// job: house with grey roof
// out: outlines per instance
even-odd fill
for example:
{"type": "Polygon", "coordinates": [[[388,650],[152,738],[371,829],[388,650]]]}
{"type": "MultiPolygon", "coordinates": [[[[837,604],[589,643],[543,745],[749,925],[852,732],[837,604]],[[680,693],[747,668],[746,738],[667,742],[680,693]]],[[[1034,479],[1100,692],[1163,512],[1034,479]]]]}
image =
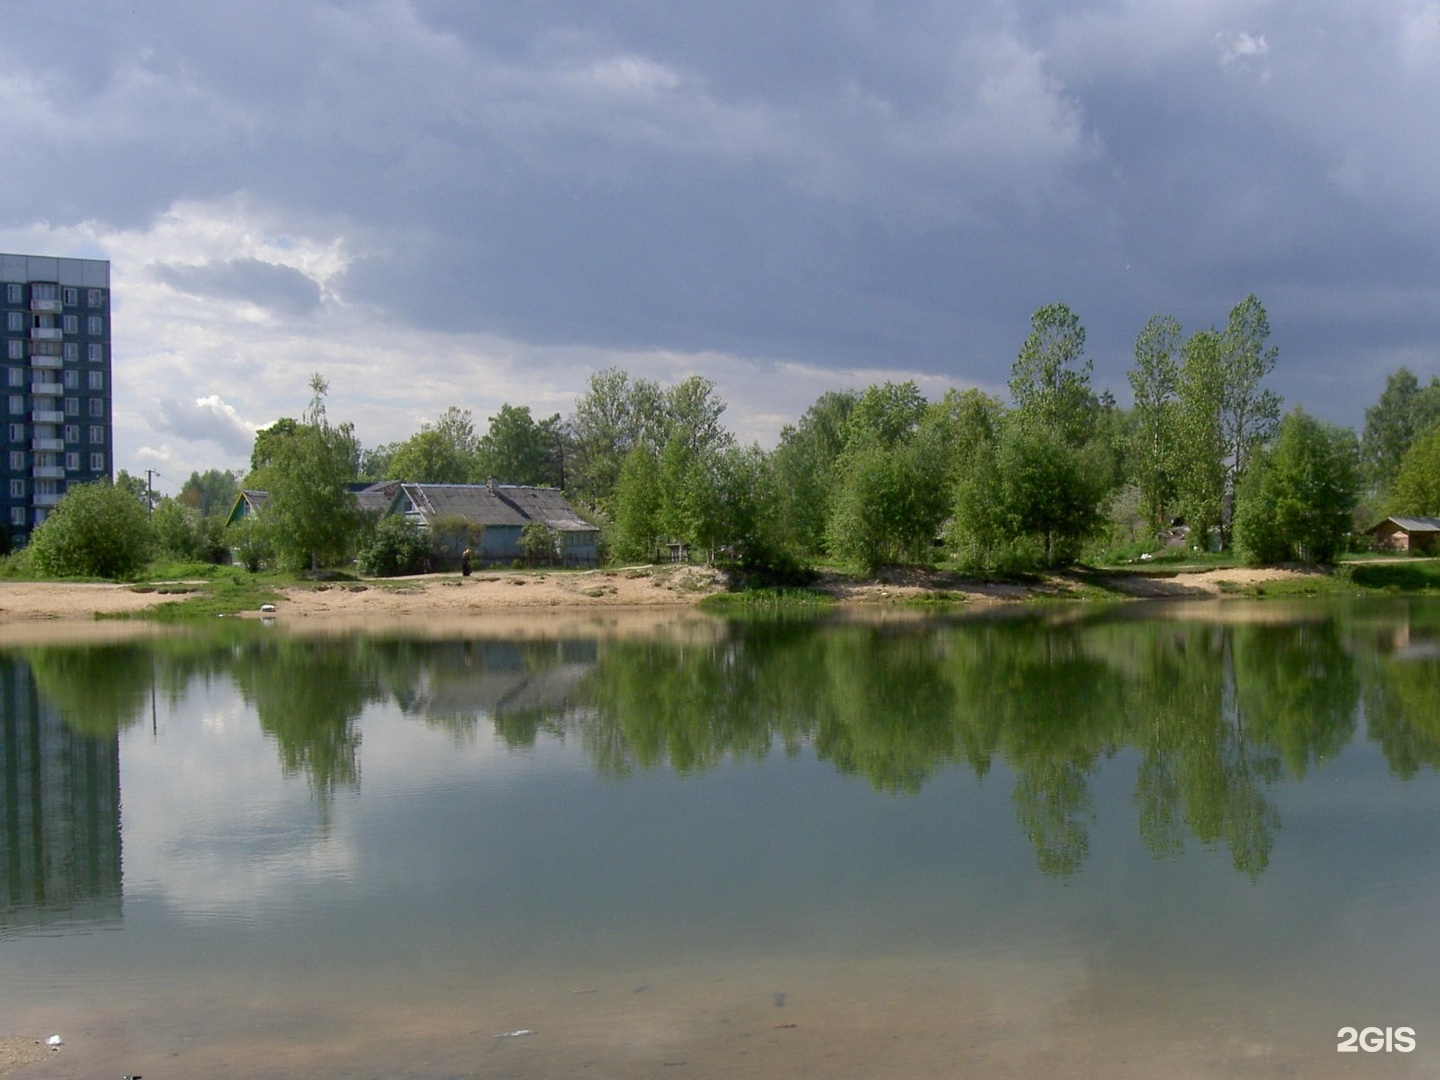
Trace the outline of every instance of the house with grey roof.
{"type": "MultiPolygon", "coordinates": [[[[443,545],[462,542],[450,539],[458,533],[467,536],[475,561],[482,564],[514,561],[522,556],[521,533],[527,525],[544,524],[557,533],[559,561],[566,566],[594,566],[598,557],[599,528],[581,519],[558,489],[502,484],[492,480],[484,484],[400,484],[388,513],[400,514],[440,538],[443,545]]],[[[459,550],[446,554],[458,559],[459,550]]]]}
{"type": "Polygon", "coordinates": [[[1404,551],[1440,551],[1440,517],[1391,516],[1367,530],[1381,550],[1404,551]]]}
{"type": "MultiPolygon", "coordinates": [[[[359,510],[374,514],[377,518],[388,513],[400,486],[399,481],[383,481],[372,483],[357,483],[346,485],[355,498],[356,505],[359,510]]],[[[264,490],[244,489],[239,492],[225,523],[228,526],[261,515],[269,494],[264,490]]]]}

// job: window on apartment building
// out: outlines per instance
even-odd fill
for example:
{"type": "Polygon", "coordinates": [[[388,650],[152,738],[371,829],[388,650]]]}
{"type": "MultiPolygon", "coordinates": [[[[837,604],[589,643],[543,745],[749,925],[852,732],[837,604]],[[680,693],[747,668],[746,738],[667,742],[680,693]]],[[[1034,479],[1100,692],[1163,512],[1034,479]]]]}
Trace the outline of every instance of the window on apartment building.
{"type": "Polygon", "coordinates": [[[105,414],[105,402],[103,398],[90,398],[88,408],[88,415],[93,418],[103,417],[105,414]]]}
{"type": "Polygon", "coordinates": [[[104,390],[104,371],[90,371],[88,374],[88,388],[92,390],[104,390]]]}
{"type": "Polygon", "coordinates": [[[71,335],[78,334],[78,316],[72,315],[64,315],[62,318],[62,332],[67,335],[71,335]]]}
{"type": "Polygon", "coordinates": [[[24,341],[20,339],[12,339],[7,342],[7,359],[18,360],[24,358],[24,341]]]}
{"type": "Polygon", "coordinates": [[[92,315],[87,318],[87,333],[93,336],[98,336],[103,334],[104,330],[104,321],[102,316],[96,316],[92,315]]]}
{"type": "Polygon", "coordinates": [[[79,389],[79,371],[71,369],[63,371],[63,384],[66,389],[79,389]]]}
{"type": "Polygon", "coordinates": [[[67,306],[78,306],[78,289],[74,287],[64,287],[62,290],[62,303],[67,306]]]}
{"type": "Polygon", "coordinates": [[[23,286],[18,283],[7,283],[6,288],[6,294],[7,302],[14,304],[23,303],[23,286]]]}
{"type": "Polygon", "coordinates": [[[24,498],[26,494],[25,481],[22,479],[12,479],[10,482],[10,494],[12,498],[24,498]]]}
{"type": "Polygon", "coordinates": [[[9,454],[9,468],[13,471],[19,471],[25,469],[25,453],[22,451],[11,451],[9,454]]]}
{"type": "Polygon", "coordinates": [[[92,343],[87,346],[87,359],[91,362],[103,362],[104,356],[104,346],[99,343],[92,343]]]}
{"type": "Polygon", "coordinates": [[[22,368],[16,368],[12,367],[7,369],[7,382],[10,387],[23,387],[25,384],[25,370],[22,368]]]}
{"type": "Polygon", "coordinates": [[[90,456],[90,470],[96,472],[102,472],[106,470],[106,459],[104,453],[92,453],[90,456]]]}
{"type": "Polygon", "coordinates": [[[68,397],[64,399],[64,412],[66,416],[80,416],[79,398],[68,397]]]}
{"type": "Polygon", "coordinates": [[[105,429],[103,425],[92,425],[89,429],[89,442],[94,445],[103,445],[105,442],[105,429]]]}
{"type": "Polygon", "coordinates": [[[25,411],[25,395],[9,395],[8,405],[10,414],[15,415],[23,415],[25,411]]]}
{"type": "Polygon", "coordinates": [[[25,424],[10,424],[8,430],[9,440],[13,442],[23,442],[25,439],[25,424]]]}
{"type": "Polygon", "coordinates": [[[64,428],[64,442],[72,444],[80,443],[80,429],[78,425],[66,425],[64,428]]]}
{"type": "Polygon", "coordinates": [[[103,306],[103,294],[101,289],[87,289],[87,307],[95,308],[103,306]]]}
{"type": "Polygon", "coordinates": [[[12,507],[10,513],[10,517],[12,525],[22,527],[26,524],[25,516],[26,512],[24,507],[12,507]]]}
{"type": "Polygon", "coordinates": [[[79,356],[79,347],[77,342],[65,342],[63,345],[63,357],[66,362],[78,362],[79,356]]]}
{"type": "Polygon", "coordinates": [[[67,452],[65,455],[65,468],[70,471],[79,471],[80,454],[77,452],[67,452]]]}
{"type": "Polygon", "coordinates": [[[25,330],[25,313],[21,311],[9,311],[6,316],[6,322],[7,330],[14,332],[19,332],[25,330]]]}
{"type": "Polygon", "coordinates": [[[30,287],[31,301],[54,301],[59,299],[59,286],[54,283],[32,283],[30,287]]]}

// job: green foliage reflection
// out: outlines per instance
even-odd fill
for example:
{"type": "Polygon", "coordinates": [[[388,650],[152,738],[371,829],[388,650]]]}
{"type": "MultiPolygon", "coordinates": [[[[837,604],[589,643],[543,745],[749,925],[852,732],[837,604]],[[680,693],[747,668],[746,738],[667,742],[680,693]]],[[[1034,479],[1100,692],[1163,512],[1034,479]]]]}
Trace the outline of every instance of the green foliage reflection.
{"type": "Polygon", "coordinates": [[[1128,610],[1028,614],[994,621],[930,619],[884,623],[746,619],[689,636],[547,641],[432,641],[395,637],[293,638],[237,623],[219,636],[194,635],[121,645],[25,649],[37,691],[78,734],[111,734],[148,717],[155,701],[178,701],[197,680],[230,679],[254,710],[260,729],[274,742],[283,772],[305,775],[323,808],[338,790],[359,784],[362,719],[367,709],[382,703],[461,742],[494,735],[513,749],[533,746],[539,738],[576,737],[601,773],[618,776],[656,767],[689,773],[811,748],[819,760],[894,796],[920,792],[937,774],[958,768],[1008,784],[1018,827],[1045,873],[1070,876],[1085,867],[1097,812],[1096,778],[1105,770],[1133,773],[1132,801],[1140,838],[1156,858],[1173,858],[1193,844],[1225,851],[1236,869],[1254,878],[1266,871],[1280,823],[1273,790],[1280,781],[1304,779],[1347,748],[1361,723],[1398,776],[1440,766],[1440,617],[1418,602],[1341,618],[1317,606],[1304,621],[1247,623],[1131,618],[1128,610]]]}

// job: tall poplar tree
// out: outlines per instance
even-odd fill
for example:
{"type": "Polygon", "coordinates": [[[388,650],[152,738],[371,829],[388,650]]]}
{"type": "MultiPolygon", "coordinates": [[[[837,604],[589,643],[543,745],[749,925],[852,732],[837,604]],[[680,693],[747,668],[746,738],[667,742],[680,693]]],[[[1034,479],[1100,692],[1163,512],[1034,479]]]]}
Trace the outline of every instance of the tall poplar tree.
{"type": "Polygon", "coordinates": [[[1146,516],[1152,528],[1159,529],[1166,524],[1167,510],[1175,496],[1179,431],[1180,324],[1171,316],[1154,315],[1145,325],[1135,343],[1135,365],[1128,377],[1134,395],[1135,427],[1131,453],[1135,481],[1140,491],[1146,516]]]}

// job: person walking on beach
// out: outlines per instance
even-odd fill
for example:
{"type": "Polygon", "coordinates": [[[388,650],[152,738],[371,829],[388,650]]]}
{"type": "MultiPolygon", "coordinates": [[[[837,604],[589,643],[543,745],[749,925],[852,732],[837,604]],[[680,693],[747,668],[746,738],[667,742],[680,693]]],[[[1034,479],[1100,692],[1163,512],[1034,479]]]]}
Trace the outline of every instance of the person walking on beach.
{"type": "Polygon", "coordinates": [[[472,572],[472,553],[471,549],[467,547],[462,553],[461,562],[461,571],[463,577],[468,578],[472,572]]]}

